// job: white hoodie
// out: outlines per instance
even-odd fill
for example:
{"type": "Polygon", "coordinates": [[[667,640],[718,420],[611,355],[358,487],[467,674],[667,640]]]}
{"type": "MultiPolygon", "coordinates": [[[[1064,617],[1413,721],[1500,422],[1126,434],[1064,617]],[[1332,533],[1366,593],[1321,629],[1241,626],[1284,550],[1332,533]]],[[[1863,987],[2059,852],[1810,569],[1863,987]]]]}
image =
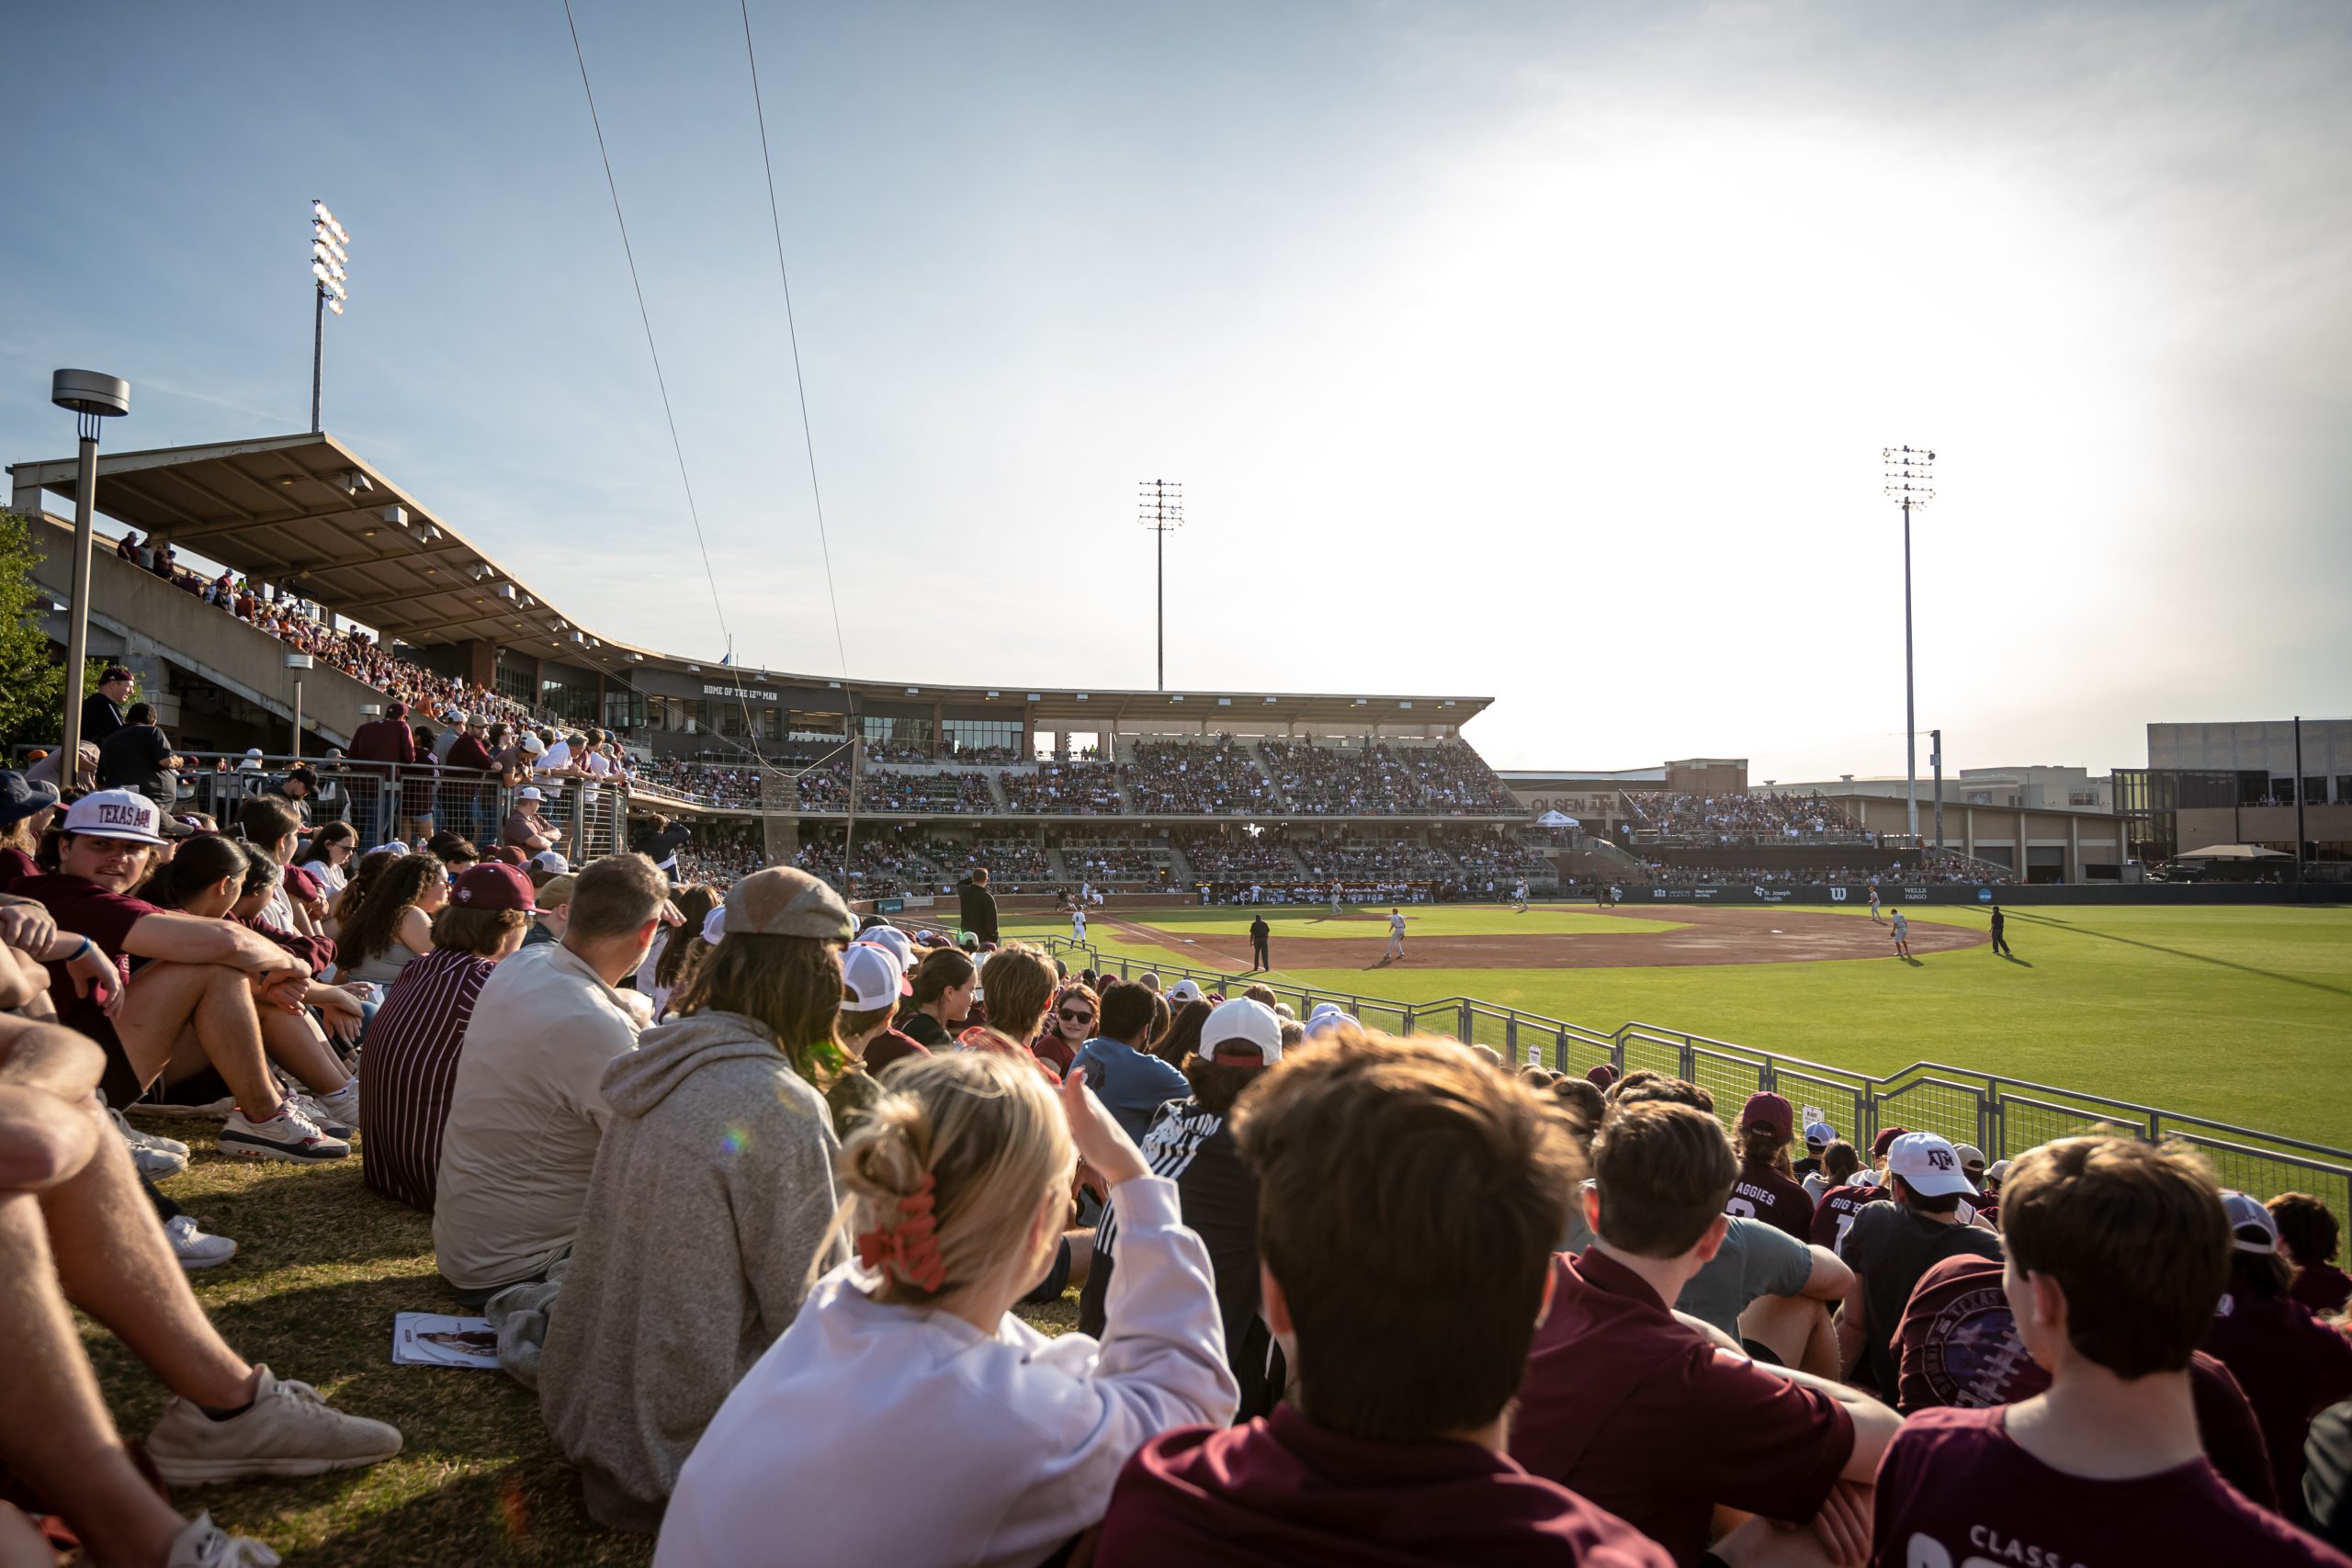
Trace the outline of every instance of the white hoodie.
{"type": "Polygon", "coordinates": [[[1144,1441],[1175,1426],[1229,1423],[1239,1392],[1227,1368],[1209,1258],[1199,1235],[1182,1225],[1176,1186],[1146,1175],[1114,1189],[1122,1224],[1102,1341],[1072,1332],[1051,1339],[1008,1314],[992,1337],[948,1312],[875,1303],[859,1285],[872,1278],[847,1262],[818,1282],[793,1325],[732,1392],[683,1469],[662,1527],[654,1568],[741,1568],[741,1564],[1032,1565],[1102,1517],[1117,1473],[1144,1441]]]}

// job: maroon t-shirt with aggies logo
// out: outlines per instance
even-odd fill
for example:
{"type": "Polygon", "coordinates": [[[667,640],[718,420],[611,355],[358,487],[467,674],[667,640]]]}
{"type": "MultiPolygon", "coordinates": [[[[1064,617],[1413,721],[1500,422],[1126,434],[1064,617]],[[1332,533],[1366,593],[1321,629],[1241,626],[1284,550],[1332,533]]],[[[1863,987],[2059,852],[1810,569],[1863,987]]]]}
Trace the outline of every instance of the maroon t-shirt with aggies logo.
{"type": "Polygon", "coordinates": [[[1724,1209],[1727,1213],[1755,1218],[1774,1226],[1804,1243],[1810,1240],[1815,1205],[1801,1185],[1768,1165],[1750,1163],[1741,1168],[1724,1209]]]}
{"type": "Polygon", "coordinates": [[[1874,1495],[1872,1568],[1956,1568],[1979,1562],[2001,1568],[2147,1568],[2158,1564],[2208,1564],[2231,1568],[2352,1568],[2352,1562],[2237,1494],[2205,1458],[2156,1474],[2119,1481],[2088,1479],[2058,1472],[2027,1452],[2006,1432],[2006,1406],[1983,1409],[1931,1408],[1910,1416],[1881,1461],[1874,1495]]]}

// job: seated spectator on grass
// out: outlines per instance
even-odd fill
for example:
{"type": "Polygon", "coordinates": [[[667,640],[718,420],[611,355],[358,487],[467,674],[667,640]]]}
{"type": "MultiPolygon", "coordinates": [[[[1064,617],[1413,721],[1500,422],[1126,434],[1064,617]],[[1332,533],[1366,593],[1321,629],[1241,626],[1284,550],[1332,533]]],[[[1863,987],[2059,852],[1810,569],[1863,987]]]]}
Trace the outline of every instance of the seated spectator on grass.
{"type": "Polygon", "coordinates": [[[2281,1255],[2294,1270],[2288,1293],[2291,1299],[2320,1315],[2343,1313],[2352,1299],[2352,1277],[2333,1263],[2342,1238],[2338,1221],[2323,1200],[2309,1193],[2286,1192],[2270,1199],[2266,1204],[2278,1231],[2281,1255]]]}
{"type": "Polygon", "coordinates": [[[1829,1191],[1846,1184],[1860,1168],[1860,1156],[1851,1144],[1843,1140],[1834,1139],[1825,1145],[1813,1163],[1815,1168],[1803,1177],[1802,1185],[1808,1199],[1815,1207],[1814,1224],[1809,1224],[1807,1235],[1810,1238],[1818,1222],[1820,1204],[1829,1191]]]}
{"type": "MultiPolygon", "coordinates": [[[[538,1377],[543,1414],[560,1449],[580,1470],[588,1513],[613,1529],[656,1531],[681,1467],[729,1393],[795,1317],[815,1275],[842,1260],[832,1169],[838,1145],[819,1083],[838,1072],[837,1019],[844,997],[840,951],[854,932],[854,918],[831,886],[795,868],[773,868],[741,880],[727,892],[718,943],[677,995],[678,1017],[651,1028],[605,1070],[600,1092],[608,1111],[571,1258],[548,1329],[538,1377]]],[[[667,881],[641,857],[633,857],[663,886],[667,881]]]]}
{"type": "Polygon", "coordinates": [[[322,825],[311,837],[306,849],[298,858],[300,866],[322,884],[331,901],[345,889],[359,845],[356,832],[349,823],[337,821],[322,825]]]}
{"type": "Polygon", "coordinates": [[[1891,1194],[1877,1172],[1860,1165],[1858,1153],[1848,1148],[1856,1168],[1821,1194],[1809,1236],[1812,1243],[1840,1253],[1846,1235],[1850,1231],[1855,1217],[1864,1204],[1892,1201],[1891,1194]]]}
{"type": "Polygon", "coordinates": [[[1037,1052],[1059,1072],[1067,1075],[1080,1050],[1093,1034],[1100,1011],[1100,996],[1091,985],[1080,980],[1065,984],[1049,1010],[1046,1030],[1038,1038],[1037,1052]]]}
{"type": "Polygon", "coordinates": [[[1186,980],[1166,998],[1172,1013],[1166,1028],[1150,1040],[1148,1053],[1170,1067],[1181,1070],[1182,1065],[1195,1054],[1204,1026],[1215,1005],[1205,998],[1193,982],[1186,980]],[[1190,987],[1190,995],[1184,994],[1184,987],[1190,987]]]}
{"type": "Polygon", "coordinates": [[[987,1025],[965,1030],[956,1042],[963,1048],[1003,1053],[1030,1061],[1049,1083],[1059,1084],[1062,1076],[1034,1050],[1033,1043],[1041,1031],[1046,1013],[1061,982],[1053,960],[1037,949],[1017,942],[989,953],[981,969],[980,981],[986,1002],[987,1025]]]}
{"type": "Polygon", "coordinates": [[[709,953],[712,945],[705,937],[705,924],[723,901],[723,890],[710,886],[693,886],[673,892],[672,901],[683,922],[658,933],[654,944],[637,972],[636,988],[650,997],[657,1021],[667,1015],[673,994],[683,987],[709,953]]]}
{"type": "Polygon", "coordinates": [[[541,879],[528,877],[537,884],[535,901],[537,911],[524,939],[525,947],[560,943],[568,929],[569,908],[577,886],[577,875],[567,874],[541,879]]]}
{"type": "MultiPolygon", "coordinates": [[[[1660,1567],[1670,1560],[1621,1520],[1553,1483],[1530,1475],[1505,1454],[1507,1414],[1551,1291],[1553,1251],[1581,1171],[1558,1109],[1448,1042],[1372,1034],[1340,1025],[1284,1058],[1234,1106],[1231,1135],[1258,1186],[1261,1310],[1293,1374],[1289,1398],[1268,1416],[1226,1430],[1194,1427],[1152,1437],[1121,1473],[1096,1557],[1106,1565],[1489,1562],[1660,1567]]],[[[1134,1219],[1123,1198],[1117,1290],[1130,1288],[1134,1219]]]]}
{"type": "Polygon", "coordinates": [[[432,949],[432,918],[447,905],[450,888],[449,871],[436,856],[420,852],[402,855],[371,881],[355,914],[345,907],[337,943],[342,978],[388,984],[397,979],[407,964],[432,949]]]}
{"type": "Polygon", "coordinates": [[[2051,1377],[2050,1388],[2013,1404],[1919,1411],[1888,1449],[1876,1485],[1872,1563],[2167,1563],[2342,1565],[2346,1561],[2229,1487],[2201,1450],[2189,1365],[2230,1276],[2231,1225],[2211,1176],[2195,1155],[2123,1137],[2065,1138],[2017,1158],[2004,1189],[2005,1290],[2025,1349],[2051,1377]]]}
{"type": "Polygon", "coordinates": [[[1852,1272],[1828,1247],[1804,1243],[1758,1219],[1732,1215],[1719,1250],[1684,1287],[1675,1310],[1716,1326],[1755,1358],[1834,1380],[1839,1376],[1839,1359],[1831,1313],[1851,1287],[1852,1272]]]}
{"type": "Polygon", "coordinates": [[[433,1226],[438,1269],[463,1305],[477,1305],[505,1286],[538,1280],[573,1247],[601,1135],[612,1115],[601,1085],[611,1060],[634,1049],[650,1011],[644,998],[618,987],[641,961],[667,905],[667,882],[642,856],[616,853],[581,872],[562,942],[529,948],[500,964],[478,994],[465,1036],[443,1138],[433,1226]]]}
{"type": "Polygon", "coordinates": [[[1795,1160],[1791,1172],[1806,1189],[1808,1198],[1815,1195],[1811,1179],[1820,1168],[1821,1159],[1828,1145],[1837,1140],[1837,1132],[1834,1126],[1825,1122],[1815,1121],[1804,1127],[1804,1157],[1795,1160]]]}
{"type": "Polygon", "coordinates": [[[341,942],[345,924],[356,915],[376,881],[406,852],[405,849],[384,846],[370,849],[359,855],[352,865],[344,887],[331,899],[327,932],[341,942]]]}
{"type": "MultiPolygon", "coordinates": [[[[1269,1008],[1238,997],[1217,1007],[1203,1034],[1202,1051],[1188,1060],[1182,1072],[1192,1092],[1155,1120],[1141,1147],[1149,1168],[1175,1182],[1186,1224],[1201,1236],[1212,1263],[1229,1367],[1241,1392],[1236,1419],[1248,1420],[1271,1413],[1281,1387],[1280,1368],[1270,1370],[1272,1343],[1261,1314],[1257,1250],[1258,1183],[1240,1158],[1229,1126],[1235,1101],[1283,1056],[1282,1025],[1269,1008]]],[[[1106,1205],[1096,1231],[1091,1268],[1079,1300],[1080,1332],[1101,1337],[1107,1320],[1107,1302],[1115,1266],[1118,1223],[1116,1204],[1106,1205]]]]}
{"type": "Polygon", "coordinates": [[[1057,1092],[1013,1054],[962,1050],[894,1068],[888,1096],[842,1149],[837,1177],[848,1198],[839,1224],[857,1254],[820,1280],[796,1321],[728,1397],[682,1472],[655,1558],[661,1568],[733,1568],[744,1562],[1037,1564],[1101,1517],[1121,1467],[1144,1440],[1176,1426],[1229,1420],[1235,1400],[1204,1247],[1181,1222],[1175,1187],[1158,1176],[1075,1074],[1057,1092]],[[1049,1339],[1010,1312],[1050,1267],[1079,1157],[1105,1178],[1125,1218],[1122,1269],[1102,1341],[1075,1332],[1049,1339]],[[921,1496],[891,1503],[871,1493],[878,1472],[916,1482],[921,1496]]]}
{"type": "Polygon", "coordinates": [[[881,1071],[899,1061],[928,1053],[891,1027],[909,989],[898,951],[882,943],[862,941],[852,943],[842,953],[842,993],[835,1032],[842,1055],[840,1071],[824,1093],[837,1137],[844,1137],[861,1124],[882,1092],[878,1085],[881,1071]]]}
{"type": "MultiPolygon", "coordinates": [[[[2282,1514],[2298,1525],[2311,1522],[2302,1495],[2305,1442],[2311,1422],[2323,1409],[2352,1396],[2352,1341],[2341,1330],[2322,1323],[2290,1295],[2290,1268],[2280,1253],[2278,1229],[2267,1208],[2245,1194],[2226,1190],[2221,1200],[2232,1231],[2227,1283],[2203,1340],[2203,1348],[2227,1365],[2254,1406],[2268,1448],[2282,1514]]],[[[2005,1190],[2015,1202],[2019,1172],[2014,1168],[2005,1190]]]]}
{"type": "Polygon", "coordinates": [[[480,991],[498,964],[517,951],[534,909],[527,880],[509,865],[487,864],[470,868],[456,879],[450,902],[433,918],[434,950],[402,969],[369,1025],[362,1064],[362,1165],[370,1189],[428,1213],[434,1210],[443,1133],[448,1115],[460,1050],[480,991]]]}
{"type": "Polygon", "coordinates": [[[1963,1197],[1973,1191],[1960,1168],[1956,1152],[1947,1140],[1931,1133],[1904,1133],[1890,1141],[1886,1173],[1893,1202],[1860,1206],[1837,1251],[1856,1276],[1837,1319],[1842,1365],[1847,1375],[1866,1374],[1871,1387],[1891,1398],[1899,1385],[1894,1337],[1905,1307],[1920,1278],[1938,1262],[1963,1252],[1997,1259],[2001,1247],[1995,1233],[1963,1223],[1959,1213],[1963,1197]]]}
{"type": "Polygon", "coordinates": [[[1580,1257],[1557,1260],[1550,1312],[1535,1334],[1512,1426],[1510,1452],[1523,1465],[1618,1515],[1667,1548],[1677,1563],[1690,1568],[1705,1557],[1713,1511],[1720,1506],[1790,1525],[1811,1523],[1834,1559],[1851,1562],[1867,1529],[1866,1488],[1900,1420],[1891,1409],[1831,1380],[1764,1365],[1674,1314],[1668,1305],[1719,1248],[1730,1221],[1723,1208],[1740,1169],[1718,1122],[1692,1105],[1639,1100],[1616,1106],[1592,1140],[1593,1179],[1581,1194],[1595,1241],[1580,1257]]]}
{"type": "MultiPolygon", "coordinates": [[[[1942,1407],[1978,1408],[2018,1403],[2049,1388],[2051,1375],[2028,1354],[2005,1289],[2003,1261],[1962,1254],[1930,1268],[1912,1294],[1897,1333],[1899,1350],[1898,1410],[1907,1416],[1923,1409],[1942,1407]]],[[[2278,1507],[2275,1476],[2256,1413],[2233,1376],[2221,1360],[2199,1349],[2189,1368],[2201,1447],[2224,1479],[2248,1499],[2275,1511],[2278,1507]]]]}
{"type": "Polygon", "coordinates": [[[10,1357],[6,1400],[0,1402],[0,1470],[79,1534],[90,1560],[100,1564],[210,1564],[275,1561],[214,1529],[206,1515],[185,1520],[140,1467],[112,1422],[71,1310],[77,1306],[106,1325],[173,1394],[142,1447],[163,1480],[176,1487],[360,1467],[394,1456],[402,1444],[395,1427],[335,1411],[305,1383],[282,1380],[236,1354],[200,1309],[138,1184],[129,1154],[94,1107],[106,1055],[74,1031],[0,1015],[0,1333],[10,1357]]]}
{"type": "Polygon", "coordinates": [[[956,1035],[968,1018],[979,988],[978,971],[970,955],[952,947],[940,947],[927,953],[910,978],[913,990],[897,1020],[896,1029],[931,1053],[953,1048],[956,1035]]]}
{"type": "Polygon", "coordinates": [[[151,1088],[206,1085],[212,1073],[233,1102],[217,1144],[221,1153],[300,1162],[345,1157],[348,1147],[281,1091],[269,1066],[275,1060],[341,1111],[356,1087],[303,1006],[312,987],[307,964],[271,941],[222,917],[243,886],[243,853],[228,840],[193,840],[190,846],[218,842],[227,851],[213,886],[220,907],[210,916],[173,911],[132,894],[147,877],[151,851],[162,844],[154,805],[130,791],[104,791],[82,797],[66,815],[59,874],[28,879],[16,891],[45,906],[60,931],[84,939],[111,959],[117,976],[111,985],[94,986],[74,967],[90,954],[50,962],[51,996],[59,1021],[96,1039],[107,1055],[104,1087],[109,1104],[129,1107],[151,1088]]]}
{"type": "Polygon", "coordinates": [[[1131,1139],[1142,1140],[1161,1105],[1184,1099],[1190,1089],[1185,1075],[1160,1056],[1141,1048],[1154,1016],[1156,996],[1139,984],[1114,980],[1103,991],[1099,1034],[1080,1048],[1073,1064],[1131,1139]]]}
{"type": "Polygon", "coordinates": [[[1792,1110],[1787,1099],[1769,1090],[1750,1095],[1738,1122],[1741,1168],[1725,1212],[1763,1220],[1803,1244],[1809,1237],[1814,1204],[1796,1179],[1788,1153],[1792,1135],[1792,1110]]]}

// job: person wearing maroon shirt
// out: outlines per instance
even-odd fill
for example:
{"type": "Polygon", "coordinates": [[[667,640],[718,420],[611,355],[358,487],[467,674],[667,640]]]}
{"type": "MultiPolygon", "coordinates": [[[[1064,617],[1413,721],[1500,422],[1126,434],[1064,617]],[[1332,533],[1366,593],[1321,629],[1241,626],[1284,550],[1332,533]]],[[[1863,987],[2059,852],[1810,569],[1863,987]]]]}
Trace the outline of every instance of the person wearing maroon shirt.
{"type": "Polygon", "coordinates": [[[481,735],[485,721],[478,715],[461,715],[457,722],[460,728],[441,763],[445,774],[443,788],[454,829],[479,842],[493,836],[496,826],[496,762],[481,735]]]}
{"type": "Polygon", "coordinates": [[[1962,1212],[1963,1196],[1973,1192],[1950,1141],[1931,1133],[1904,1133],[1889,1144],[1885,1174],[1895,1201],[1861,1208],[1838,1250],[1855,1276],[1837,1319],[1838,1337],[1846,1374],[1867,1373],[1869,1386],[1889,1394],[1898,1386],[1894,1335],[1918,1279],[1933,1265],[1959,1252],[1998,1258],[2000,1244],[1993,1232],[1965,1223],[1962,1212]]]}
{"type": "Polygon", "coordinates": [[[2306,1438],[2311,1420],[2325,1408],[2352,1396],[2352,1338],[2323,1323],[2288,1295],[2290,1278],[2276,1224],[2264,1205],[2245,1194],[2232,1191],[2222,1194],[2232,1238],[2228,1280],[2204,1338],[2204,1348],[2228,1366],[2251,1402],[2265,1431],[2283,1515],[2300,1525],[2311,1522],[2302,1494],[2306,1438]]]}
{"type": "Polygon", "coordinates": [[[1740,1115],[1741,1164],[1724,1211],[1729,1213],[1759,1219],[1782,1230],[1800,1242],[1808,1242],[1815,1211],[1814,1202],[1793,1176],[1787,1151],[1793,1135],[1793,1111],[1789,1100],[1776,1092],[1759,1091],[1750,1096],[1740,1115]]]}
{"type": "Polygon", "coordinates": [[[1237,1427],[1178,1427],[1147,1442],[1121,1472],[1102,1527],[1094,1561],[1121,1568],[1193,1564],[1259,1568],[1308,1562],[1340,1568],[1419,1562],[1663,1568],[1671,1559],[1626,1523],[1557,1484],[1528,1473],[1505,1453],[1508,1411],[1550,1290],[1552,1256],[1581,1166],[1560,1113],[1524,1084],[1493,1072],[1451,1041],[1390,1038],[1340,1024],[1282,1058],[1233,1110],[1232,1132],[1259,1185],[1260,1278],[1265,1320],[1295,1371],[1291,1402],[1237,1427]],[[1451,1194],[1477,1192],[1475,1220],[1451,1194]],[[1413,1179],[1397,1179],[1405,1149],[1413,1179]]]}
{"type": "Polygon", "coordinates": [[[1839,1251],[1858,1213],[1866,1204],[1892,1201],[1874,1172],[1859,1171],[1849,1183],[1827,1190],[1817,1203],[1808,1236],[1811,1243],[1839,1251]]]}
{"type": "Polygon", "coordinates": [[[2049,1389],[2011,1405],[1924,1410],[1905,1424],[1879,1470],[1872,1525],[1872,1568],[1914,1568],[1976,1562],[2076,1568],[2188,1562],[2245,1568],[2346,1568],[2347,1560],[2236,1493],[2201,1451],[2188,1367],[2229,1274],[2230,1226],[2211,1177],[2194,1152],[2116,1136],[2062,1139],[2017,1158],[2004,1188],[2005,1291],[2026,1350],[2052,1377],[2049,1389]]]}
{"type": "MultiPolygon", "coordinates": [[[[1964,1255],[1940,1262],[1921,1278],[1897,1331],[1900,1361],[1898,1410],[1907,1416],[1923,1409],[1943,1407],[1979,1408],[2016,1403],[2047,1390],[2051,1376],[2027,1352],[2004,1288],[2004,1265],[1996,1260],[1964,1255]]],[[[2192,1355],[2190,1375],[2200,1445],[2222,1476],[2248,1499],[2275,1511],[2279,1506],[2268,1450],[2254,1411],[2235,1379],[2222,1362],[2200,1349],[2192,1355]]]]}
{"type": "Polygon", "coordinates": [[[2333,1263],[2340,1244],[2340,1226],[2324,1201],[2311,1194],[2289,1191],[2271,1198],[2266,1205],[2278,1230],[2281,1252],[2294,1269],[2288,1295],[2320,1316],[2342,1312],[2352,1300],[2352,1277],[2333,1263]]]}
{"type": "Polygon", "coordinates": [[[352,818],[363,844],[376,840],[384,819],[385,781],[391,777],[395,768],[413,765],[416,760],[414,735],[406,722],[408,705],[396,700],[388,705],[384,716],[357,727],[345,754],[352,818]]]}
{"type": "Polygon", "coordinates": [[[31,781],[15,770],[0,770],[0,893],[11,890],[17,883],[40,874],[34,857],[41,832],[53,815],[60,797],[56,785],[31,781]]]}
{"type": "Polygon", "coordinates": [[[1580,1194],[1595,1240],[1579,1257],[1555,1258],[1551,1309],[1535,1334],[1513,1420],[1510,1453],[1523,1466],[1614,1513],[1664,1546],[1683,1568],[1702,1562],[1717,1506],[1794,1525],[1819,1519],[1825,1546],[1847,1530],[1856,1550],[1863,1531],[1854,1496],[1838,1483],[1867,1486],[1900,1420],[1889,1407],[1830,1381],[1761,1364],[1674,1314],[1668,1305],[1720,1247],[1730,1219],[1722,1209],[1739,1168],[1717,1121],[1692,1106],[1657,1101],[1619,1105],[1592,1140],[1593,1178],[1580,1194]]]}

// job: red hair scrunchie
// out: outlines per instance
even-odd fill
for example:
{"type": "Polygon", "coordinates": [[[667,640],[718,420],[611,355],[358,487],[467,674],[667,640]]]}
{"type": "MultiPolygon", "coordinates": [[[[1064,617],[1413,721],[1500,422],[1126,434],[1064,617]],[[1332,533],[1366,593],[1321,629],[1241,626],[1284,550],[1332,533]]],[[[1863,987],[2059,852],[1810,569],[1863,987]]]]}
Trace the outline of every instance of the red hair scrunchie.
{"type": "Polygon", "coordinates": [[[897,1199],[898,1217],[889,1224],[860,1233],[855,1239],[858,1260],[866,1269],[897,1275],[906,1281],[935,1294],[944,1284],[944,1269],[937,1249],[933,1174],[926,1170],[914,1192],[897,1199]]]}

